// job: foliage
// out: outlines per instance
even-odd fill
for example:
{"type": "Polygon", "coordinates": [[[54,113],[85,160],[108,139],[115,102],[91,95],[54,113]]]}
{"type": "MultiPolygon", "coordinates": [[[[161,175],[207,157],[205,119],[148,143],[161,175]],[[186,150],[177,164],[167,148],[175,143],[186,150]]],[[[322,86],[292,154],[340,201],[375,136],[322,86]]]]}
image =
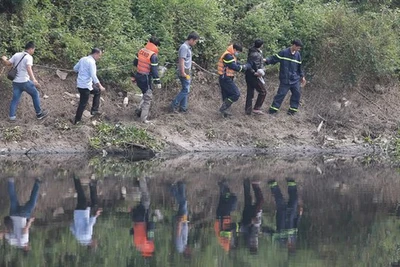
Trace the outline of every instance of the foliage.
{"type": "Polygon", "coordinates": [[[5,128],[2,133],[3,135],[2,139],[7,142],[14,141],[19,141],[23,138],[22,137],[21,127],[17,126],[14,127],[6,128],[5,128]]]}
{"type": "Polygon", "coordinates": [[[192,0],[151,0],[147,1],[129,0],[109,0],[95,1],[75,0],[71,1],[31,0],[5,0],[0,5],[0,53],[11,54],[20,50],[26,41],[33,40],[38,44],[34,61],[42,63],[51,63],[70,68],[95,45],[104,49],[105,54],[99,64],[99,77],[103,80],[117,84],[124,88],[131,88],[128,77],[131,70],[130,64],[136,53],[152,34],[161,38],[160,57],[161,64],[170,64],[163,82],[168,83],[174,79],[178,48],[190,31],[197,31],[202,38],[194,48],[194,60],[208,69],[214,69],[218,58],[230,42],[240,42],[246,47],[250,46],[255,38],[261,38],[265,40],[264,50],[266,55],[272,54],[289,45],[292,39],[301,38],[305,44],[302,55],[309,74],[314,74],[317,70],[337,73],[344,83],[359,84],[366,79],[380,79],[394,74],[400,68],[399,23],[399,0],[369,1],[335,1],[313,0],[295,1],[273,0],[268,1],[252,0],[192,0]]]}
{"type": "Polygon", "coordinates": [[[113,147],[125,149],[129,149],[135,147],[135,145],[143,146],[150,149],[157,150],[162,149],[162,144],[158,143],[155,139],[148,134],[146,130],[133,126],[125,126],[118,124],[112,125],[105,123],[101,123],[96,126],[96,131],[94,136],[90,138],[89,144],[92,148],[97,150],[109,147],[113,147]]]}

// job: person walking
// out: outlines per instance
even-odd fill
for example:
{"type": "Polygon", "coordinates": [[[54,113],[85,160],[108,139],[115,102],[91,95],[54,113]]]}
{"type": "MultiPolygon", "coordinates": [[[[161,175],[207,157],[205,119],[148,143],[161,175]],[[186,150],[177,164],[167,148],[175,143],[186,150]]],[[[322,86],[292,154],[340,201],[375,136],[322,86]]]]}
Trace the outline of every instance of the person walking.
{"type": "Polygon", "coordinates": [[[151,104],[153,98],[152,81],[158,89],[161,89],[161,82],[158,73],[158,55],[160,43],[159,39],[155,37],[151,37],[145,47],[138,52],[137,57],[134,61],[134,66],[137,66],[137,71],[134,77],[138,86],[141,90],[143,95],[139,107],[135,112],[138,117],[140,117],[141,122],[148,123],[148,117],[151,104]]]}
{"type": "Polygon", "coordinates": [[[174,235],[175,247],[178,253],[182,253],[186,256],[190,255],[190,249],[188,246],[189,224],[188,217],[188,209],[186,195],[186,186],[184,182],[180,181],[179,182],[171,186],[171,192],[178,204],[178,210],[174,218],[174,228],[172,232],[174,235]]]}
{"type": "Polygon", "coordinates": [[[290,106],[287,114],[292,115],[297,114],[299,106],[301,94],[301,87],[305,85],[306,81],[302,68],[302,61],[301,56],[299,52],[303,46],[301,40],[296,39],[292,41],[291,46],[281,51],[277,54],[273,56],[266,58],[265,62],[267,65],[272,64],[280,63],[280,67],[279,76],[280,84],[277,93],[274,98],[272,104],[269,109],[269,114],[274,114],[278,112],[285,97],[289,90],[291,91],[290,106]]]}
{"type": "Polygon", "coordinates": [[[250,115],[253,113],[259,115],[264,114],[261,108],[265,100],[267,91],[266,91],[264,78],[262,77],[265,73],[264,68],[264,59],[262,53],[262,49],[264,41],[258,39],[254,41],[254,45],[249,49],[247,61],[251,66],[252,68],[246,71],[245,78],[247,86],[247,93],[246,98],[245,111],[246,115],[250,115]],[[258,93],[257,99],[253,109],[252,102],[254,97],[254,93],[255,89],[258,93]]]}
{"type": "Polygon", "coordinates": [[[283,245],[286,245],[289,251],[293,252],[295,251],[298,228],[298,225],[303,212],[303,208],[298,206],[298,200],[297,185],[294,179],[286,178],[287,182],[289,199],[287,203],[285,201],[281,192],[280,188],[275,180],[270,180],[268,184],[273,195],[275,200],[276,206],[276,229],[273,233],[274,240],[278,240],[278,242],[283,245]]]}
{"type": "Polygon", "coordinates": [[[134,207],[131,210],[132,227],[130,233],[133,237],[133,244],[143,257],[152,257],[154,253],[155,249],[154,239],[155,221],[155,215],[150,213],[150,195],[148,189],[146,178],[142,178],[136,182],[138,182],[141,195],[140,202],[134,207]]]}
{"type": "Polygon", "coordinates": [[[259,181],[250,182],[250,179],[246,178],[243,183],[244,191],[244,198],[245,202],[244,207],[242,214],[242,220],[240,224],[241,226],[240,232],[244,234],[246,244],[249,249],[250,253],[254,254],[258,254],[258,236],[261,230],[262,206],[264,202],[264,198],[261,190],[259,181]],[[255,202],[253,202],[250,190],[250,183],[253,190],[255,197],[255,202]]]}
{"type": "Polygon", "coordinates": [[[172,102],[171,105],[171,111],[175,113],[180,112],[187,112],[188,108],[188,98],[190,91],[191,79],[192,57],[192,48],[198,41],[200,37],[196,32],[191,32],[188,36],[186,41],[180,46],[178,54],[178,69],[177,67],[178,76],[182,86],[181,90],[172,102]]]}
{"type": "Polygon", "coordinates": [[[224,180],[218,183],[219,187],[219,200],[216,212],[216,219],[214,223],[214,228],[215,234],[220,245],[226,252],[229,252],[231,248],[236,247],[237,240],[237,236],[239,232],[239,224],[232,221],[231,213],[236,209],[237,205],[237,196],[231,192],[226,180],[224,180]]]}
{"type": "Polygon", "coordinates": [[[39,121],[43,119],[50,113],[46,110],[41,108],[39,93],[37,89],[40,85],[36,79],[32,69],[33,63],[33,55],[35,51],[35,43],[31,41],[25,44],[25,51],[14,54],[9,61],[6,56],[2,56],[1,58],[6,65],[17,69],[17,73],[12,83],[13,91],[13,95],[10,106],[9,117],[10,122],[15,122],[17,117],[16,116],[17,109],[22,93],[25,92],[31,96],[34,107],[36,113],[36,117],[39,121]]]}
{"type": "Polygon", "coordinates": [[[240,96],[240,92],[237,86],[234,81],[235,72],[244,72],[248,69],[250,69],[248,64],[244,65],[240,65],[237,61],[237,57],[239,53],[243,50],[241,45],[237,44],[231,44],[227,49],[222,55],[219,60],[218,65],[219,82],[221,89],[222,99],[223,103],[219,110],[225,117],[232,115],[230,111],[231,104],[238,100],[240,96]]]}
{"type": "Polygon", "coordinates": [[[91,115],[101,115],[101,112],[99,112],[100,100],[101,92],[105,92],[105,88],[101,84],[97,76],[97,72],[96,61],[100,60],[102,55],[102,51],[98,48],[93,48],[91,52],[88,56],[81,58],[77,64],[73,68],[76,73],[78,73],[77,80],[77,88],[79,92],[80,96],[79,104],[76,113],[75,119],[73,120],[73,124],[76,124],[80,122],[84,111],[88,102],[90,94],[93,94],[93,103],[91,109],[91,115]]]}
{"type": "Polygon", "coordinates": [[[102,209],[97,209],[95,212],[95,216],[91,216],[91,211],[97,208],[97,181],[92,181],[89,183],[90,197],[90,204],[89,206],[84,192],[80,179],[74,175],[73,179],[75,188],[77,195],[77,205],[74,211],[73,222],[70,227],[72,233],[81,245],[93,247],[97,245],[97,241],[93,239],[93,229],[97,219],[102,213],[102,209]]]}
{"type": "Polygon", "coordinates": [[[9,216],[4,217],[4,223],[6,227],[6,231],[4,236],[10,245],[16,247],[21,248],[26,251],[30,251],[29,240],[29,231],[33,222],[34,222],[35,218],[31,216],[34,209],[36,205],[38,197],[39,189],[41,181],[39,178],[36,178],[31,193],[29,201],[24,204],[25,205],[20,205],[16,192],[14,178],[8,178],[8,192],[10,200],[10,209],[9,216]]]}

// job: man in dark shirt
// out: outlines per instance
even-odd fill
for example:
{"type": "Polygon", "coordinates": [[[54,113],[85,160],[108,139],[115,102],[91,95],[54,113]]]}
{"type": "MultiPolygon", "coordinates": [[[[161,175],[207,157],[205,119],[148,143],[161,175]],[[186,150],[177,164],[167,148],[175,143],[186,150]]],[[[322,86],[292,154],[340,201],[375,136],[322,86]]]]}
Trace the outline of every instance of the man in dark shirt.
{"type": "Polygon", "coordinates": [[[290,90],[292,94],[290,100],[290,106],[288,111],[288,115],[294,115],[298,110],[301,94],[301,86],[305,86],[306,82],[302,69],[302,65],[301,56],[299,52],[304,44],[299,40],[297,39],[292,41],[292,45],[288,48],[281,51],[277,54],[273,56],[266,58],[265,62],[268,66],[268,64],[273,64],[280,63],[280,70],[279,75],[280,83],[277,94],[274,98],[272,105],[270,106],[269,113],[272,114],[276,113],[279,109],[285,97],[289,90],[290,90]]]}
{"type": "Polygon", "coordinates": [[[260,110],[263,104],[266,96],[266,91],[264,79],[262,78],[264,71],[264,64],[263,57],[261,49],[263,46],[263,41],[259,39],[254,41],[254,46],[249,49],[247,62],[251,65],[251,69],[247,70],[245,76],[247,87],[247,92],[245,110],[246,115],[256,114],[261,115],[264,113],[260,110]],[[254,97],[254,90],[258,91],[258,96],[253,110],[252,101],[254,97]]]}
{"type": "Polygon", "coordinates": [[[302,215],[302,208],[298,204],[298,199],[297,186],[296,181],[290,178],[287,178],[287,182],[289,199],[287,203],[285,201],[282,195],[280,188],[275,180],[270,180],[268,184],[274,197],[276,205],[276,231],[273,232],[273,237],[281,243],[287,245],[289,251],[294,251],[296,243],[298,227],[298,224],[302,215]]]}

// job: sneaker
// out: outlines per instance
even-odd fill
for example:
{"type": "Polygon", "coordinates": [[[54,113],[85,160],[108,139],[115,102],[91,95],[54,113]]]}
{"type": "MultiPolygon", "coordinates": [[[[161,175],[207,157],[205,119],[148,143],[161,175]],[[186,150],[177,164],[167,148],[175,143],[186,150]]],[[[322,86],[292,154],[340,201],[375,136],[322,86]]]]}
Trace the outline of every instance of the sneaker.
{"type": "Polygon", "coordinates": [[[141,115],[142,110],[140,109],[136,109],[135,111],[135,115],[138,117],[142,116],[141,115]]]}
{"type": "Polygon", "coordinates": [[[171,104],[170,108],[170,112],[173,113],[179,113],[179,111],[178,107],[175,106],[171,104]]]}
{"type": "Polygon", "coordinates": [[[94,116],[101,116],[103,113],[99,111],[91,111],[91,115],[94,116]]]}
{"type": "Polygon", "coordinates": [[[40,184],[42,183],[42,179],[40,177],[36,177],[38,178],[35,178],[35,183],[36,181],[39,185],[40,184]]]}
{"type": "Polygon", "coordinates": [[[82,121],[77,121],[76,123],[75,119],[70,119],[68,120],[72,123],[71,124],[75,125],[79,125],[82,124],[82,121]]]}
{"type": "Polygon", "coordinates": [[[268,186],[272,188],[273,187],[277,186],[277,184],[276,180],[269,180],[268,182],[268,186]]]}
{"type": "Polygon", "coordinates": [[[36,116],[38,120],[42,120],[42,119],[46,118],[49,113],[47,110],[42,110],[41,113],[36,115],[36,116]]]}
{"type": "Polygon", "coordinates": [[[269,108],[268,113],[272,115],[277,114],[277,110],[271,109],[270,110],[269,108]]]}
{"type": "Polygon", "coordinates": [[[264,115],[264,112],[261,110],[257,109],[253,109],[253,113],[257,115],[264,115]]]}
{"type": "Polygon", "coordinates": [[[16,122],[16,118],[11,119],[10,117],[8,121],[11,123],[15,123],[16,122]]]}

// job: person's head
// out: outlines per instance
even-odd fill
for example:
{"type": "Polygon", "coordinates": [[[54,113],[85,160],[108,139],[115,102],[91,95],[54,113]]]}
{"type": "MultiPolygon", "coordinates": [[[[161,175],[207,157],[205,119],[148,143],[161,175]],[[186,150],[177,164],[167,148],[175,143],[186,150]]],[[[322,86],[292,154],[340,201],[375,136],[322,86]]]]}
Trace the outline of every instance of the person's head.
{"type": "Polygon", "coordinates": [[[191,46],[194,46],[198,41],[200,38],[200,37],[197,32],[192,32],[188,35],[187,39],[187,43],[191,46]]]}
{"type": "Polygon", "coordinates": [[[160,39],[154,36],[151,36],[149,40],[150,43],[152,43],[158,47],[159,45],[160,47],[160,39]]]}
{"type": "Polygon", "coordinates": [[[235,56],[237,56],[239,53],[243,51],[243,47],[239,44],[235,43],[233,44],[233,48],[235,56]]]}
{"type": "Polygon", "coordinates": [[[97,48],[93,48],[90,54],[97,62],[101,57],[102,55],[102,53],[101,49],[97,48]]]}
{"type": "Polygon", "coordinates": [[[302,41],[298,39],[294,39],[291,43],[291,48],[292,52],[295,52],[300,51],[303,46],[303,45],[302,41]]]}
{"type": "Polygon", "coordinates": [[[260,39],[256,39],[254,42],[254,47],[258,49],[261,49],[263,47],[264,41],[260,39]]]}
{"type": "Polygon", "coordinates": [[[6,216],[5,218],[4,216],[3,222],[4,220],[4,224],[7,232],[11,232],[13,229],[13,222],[10,216],[6,216]]]}
{"type": "Polygon", "coordinates": [[[27,53],[31,55],[33,55],[35,50],[35,45],[33,41],[29,41],[28,44],[27,42],[24,48],[27,53]]]}

